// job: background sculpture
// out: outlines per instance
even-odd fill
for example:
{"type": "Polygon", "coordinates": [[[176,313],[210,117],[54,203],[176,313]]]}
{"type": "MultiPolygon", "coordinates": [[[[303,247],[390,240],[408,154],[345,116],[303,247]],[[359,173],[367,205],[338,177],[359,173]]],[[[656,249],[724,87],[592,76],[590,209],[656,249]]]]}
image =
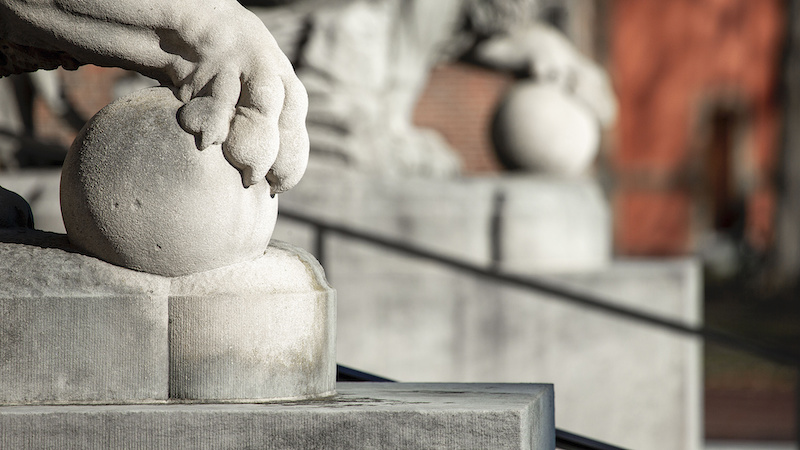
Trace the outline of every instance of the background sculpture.
{"type": "Polygon", "coordinates": [[[517,74],[521,78],[534,80],[558,90],[585,109],[589,120],[607,127],[616,115],[616,102],[610,84],[603,70],[582,55],[557,31],[536,21],[538,3],[530,0],[504,1],[471,0],[425,1],[382,0],[376,1],[355,0],[346,2],[292,4],[284,7],[257,9],[259,16],[275,34],[280,46],[295,63],[298,75],[309,91],[310,105],[308,122],[312,151],[322,157],[364,170],[390,174],[449,175],[459,172],[460,162],[443,139],[434,131],[413,126],[412,113],[433,66],[443,61],[457,59],[517,74]]]}

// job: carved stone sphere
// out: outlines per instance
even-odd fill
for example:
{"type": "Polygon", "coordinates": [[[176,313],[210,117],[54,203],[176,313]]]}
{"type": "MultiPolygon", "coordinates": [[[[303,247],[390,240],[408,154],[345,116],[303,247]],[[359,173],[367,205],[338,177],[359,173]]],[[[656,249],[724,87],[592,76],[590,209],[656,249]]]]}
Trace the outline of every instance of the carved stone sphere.
{"type": "Polygon", "coordinates": [[[565,176],[574,176],[585,172],[592,163],[598,150],[600,137],[599,125],[587,107],[555,86],[527,81],[514,84],[500,104],[496,112],[492,126],[492,138],[498,158],[507,168],[565,176]]]}
{"type": "Polygon", "coordinates": [[[269,242],[277,216],[277,197],[271,198],[267,181],[245,188],[239,171],[228,163],[218,145],[200,151],[196,146],[194,137],[183,130],[176,119],[177,112],[182,104],[168,88],[160,87],[139,91],[118,99],[97,113],[81,131],[71,147],[63,167],[61,183],[61,209],[69,241],[83,251],[114,264],[141,271],[168,276],[178,276],[211,269],[255,258],[263,254],[269,242]]]}

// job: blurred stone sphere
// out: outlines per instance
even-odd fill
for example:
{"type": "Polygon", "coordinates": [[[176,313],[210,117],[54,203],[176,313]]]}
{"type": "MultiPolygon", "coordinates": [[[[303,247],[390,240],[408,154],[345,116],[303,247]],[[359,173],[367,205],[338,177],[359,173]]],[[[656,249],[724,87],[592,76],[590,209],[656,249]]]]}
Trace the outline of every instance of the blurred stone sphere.
{"type": "Polygon", "coordinates": [[[211,269],[255,258],[266,250],[277,218],[277,197],[271,197],[267,181],[247,188],[243,186],[240,172],[228,163],[218,145],[199,151],[195,144],[195,138],[180,127],[176,115],[182,104],[167,87],[159,87],[135,92],[108,105],[94,116],[81,131],[69,151],[63,167],[61,183],[61,205],[65,228],[71,243],[86,252],[114,264],[145,272],[168,276],[177,276],[211,269]]]}
{"type": "Polygon", "coordinates": [[[599,124],[585,106],[569,96],[556,86],[524,80],[513,85],[496,110],[492,126],[492,140],[499,159],[507,168],[565,176],[574,176],[584,173],[592,164],[599,148],[600,136],[599,124]]]}

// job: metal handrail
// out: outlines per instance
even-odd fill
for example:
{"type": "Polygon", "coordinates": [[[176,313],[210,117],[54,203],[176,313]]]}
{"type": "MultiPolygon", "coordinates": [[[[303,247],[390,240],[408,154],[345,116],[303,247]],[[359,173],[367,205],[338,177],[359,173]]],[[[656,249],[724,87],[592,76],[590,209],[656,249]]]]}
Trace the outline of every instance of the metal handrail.
{"type": "MultiPolygon", "coordinates": [[[[589,438],[556,428],[555,431],[555,441],[557,449],[566,450],[625,450],[620,447],[615,446],[589,438]]],[[[337,381],[352,382],[394,382],[396,381],[341,365],[337,365],[337,381]]]]}

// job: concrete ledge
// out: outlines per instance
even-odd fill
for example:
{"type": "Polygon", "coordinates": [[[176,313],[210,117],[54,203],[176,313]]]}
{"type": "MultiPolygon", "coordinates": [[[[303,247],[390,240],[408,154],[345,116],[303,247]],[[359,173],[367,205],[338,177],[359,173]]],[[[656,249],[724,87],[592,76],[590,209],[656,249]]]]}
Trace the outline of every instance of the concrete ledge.
{"type": "Polygon", "coordinates": [[[0,407],[0,448],[260,448],[295,449],[407,448],[508,449],[554,449],[553,385],[529,384],[418,384],[394,383],[338,383],[338,396],[328,400],[278,404],[218,405],[55,406],[30,406],[0,407]]]}

